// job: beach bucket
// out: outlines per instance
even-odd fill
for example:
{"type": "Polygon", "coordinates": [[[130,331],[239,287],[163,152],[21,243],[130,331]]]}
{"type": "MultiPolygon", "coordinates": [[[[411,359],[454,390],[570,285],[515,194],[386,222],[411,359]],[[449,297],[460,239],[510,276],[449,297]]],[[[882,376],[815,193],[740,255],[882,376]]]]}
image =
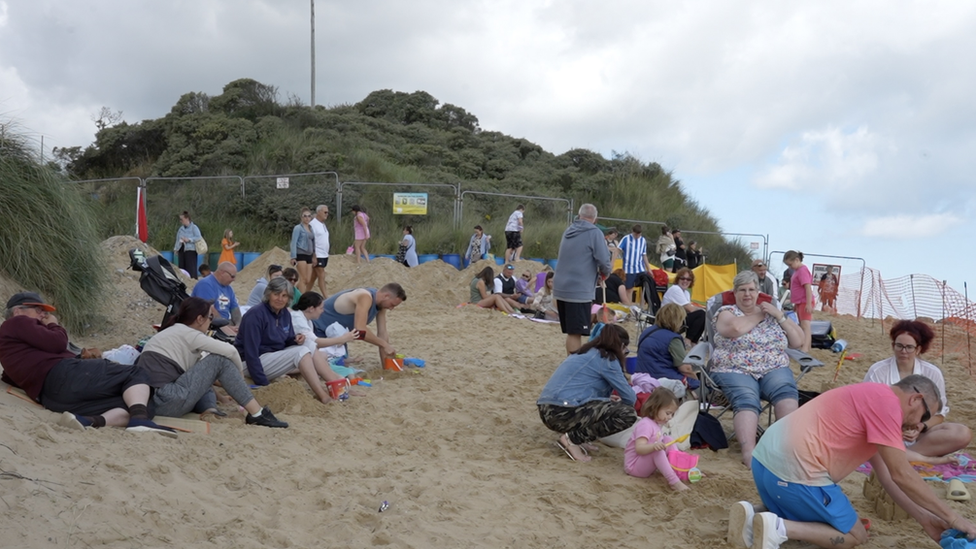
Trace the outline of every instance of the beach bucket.
{"type": "Polygon", "coordinates": [[[626,358],[626,369],[629,374],[634,374],[636,370],[637,362],[637,356],[630,356],[626,358]]]}
{"type": "Polygon", "coordinates": [[[403,357],[395,357],[391,358],[384,358],[384,369],[394,371],[403,371],[403,357]]]}
{"type": "Polygon", "coordinates": [[[501,266],[505,265],[505,258],[503,257],[496,257],[494,258],[497,265],[501,265],[501,266]]]}
{"type": "Polygon", "coordinates": [[[545,263],[550,266],[553,270],[556,270],[558,261],[557,259],[547,259],[545,263]]]}
{"type": "Polygon", "coordinates": [[[345,393],[349,382],[345,379],[339,379],[341,380],[329,381],[326,383],[329,394],[333,399],[339,400],[341,396],[345,393]]]}
{"type": "Polygon", "coordinates": [[[688,453],[678,450],[670,450],[667,454],[669,462],[677,475],[682,480],[689,481],[689,472],[697,466],[699,459],[698,455],[688,453]]]}
{"type": "Polygon", "coordinates": [[[162,251],[158,253],[161,256],[169,262],[172,263],[174,262],[174,253],[171,251],[162,251]]]}
{"type": "Polygon", "coordinates": [[[455,267],[456,269],[461,270],[461,258],[460,254],[444,254],[440,257],[444,262],[455,267]]]}
{"type": "Polygon", "coordinates": [[[259,258],[261,254],[254,252],[242,252],[242,261],[239,268],[245,267],[259,258]]]}
{"type": "Polygon", "coordinates": [[[437,254],[422,254],[418,256],[418,263],[420,264],[437,260],[440,258],[437,254]]]}

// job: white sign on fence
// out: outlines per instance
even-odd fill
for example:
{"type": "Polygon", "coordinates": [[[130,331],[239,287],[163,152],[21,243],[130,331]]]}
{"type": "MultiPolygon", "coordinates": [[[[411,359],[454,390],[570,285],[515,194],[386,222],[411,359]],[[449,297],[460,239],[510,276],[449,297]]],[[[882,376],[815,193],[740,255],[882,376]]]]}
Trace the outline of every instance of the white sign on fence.
{"type": "Polygon", "coordinates": [[[750,249],[753,250],[758,250],[760,246],[760,243],[758,242],[751,242],[750,245],[750,249]]]}
{"type": "Polygon", "coordinates": [[[279,177],[277,178],[276,187],[278,189],[288,189],[289,187],[289,178],[287,177],[279,177]]]}

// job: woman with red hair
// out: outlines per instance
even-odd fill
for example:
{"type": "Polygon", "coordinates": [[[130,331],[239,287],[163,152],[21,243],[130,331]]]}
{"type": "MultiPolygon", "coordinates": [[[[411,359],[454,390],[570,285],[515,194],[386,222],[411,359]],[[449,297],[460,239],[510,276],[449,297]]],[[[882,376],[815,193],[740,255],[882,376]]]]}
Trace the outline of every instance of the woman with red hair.
{"type": "Polygon", "coordinates": [[[948,455],[968,446],[972,438],[972,431],[965,425],[945,422],[949,408],[946,397],[944,376],[938,367],[918,358],[927,351],[935,335],[932,329],[924,323],[916,320],[901,320],[890,331],[894,356],[871,365],[863,381],[891,385],[910,375],[917,374],[931,379],[940,391],[941,409],[926,411],[919,424],[902,428],[909,461],[920,461],[937,464],[957,461],[948,455]]]}

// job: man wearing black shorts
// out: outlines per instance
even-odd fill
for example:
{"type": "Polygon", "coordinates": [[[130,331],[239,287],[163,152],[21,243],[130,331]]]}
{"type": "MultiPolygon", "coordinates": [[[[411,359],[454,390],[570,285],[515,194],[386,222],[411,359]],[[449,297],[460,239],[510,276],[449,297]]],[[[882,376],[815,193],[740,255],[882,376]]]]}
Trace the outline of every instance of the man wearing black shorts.
{"type": "Polygon", "coordinates": [[[314,236],[315,256],[312,264],[313,268],[312,277],[309,283],[309,292],[313,286],[316,280],[318,281],[319,290],[323,297],[328,297],[326,290],[325,269],[328,264],[330,248],[330,241],[329,232],[325,222],[329,214],[329,207],[326,205],[319,205],[316,209],[314,217],[309,224],[314,236]]]}
{"type": "Polygon", "coordinates": [[[0,326],[0,358],[4,371],[3,380],[23,389],[31,398],[50,410],[62,413],[60,425],[81,430],[89,427],[120,426],[129,431],[150,431],[176,438],[175,431],[150,421],[149,399],[151,395],[148,374],[142,369],[101,359],[80,359],[68,350],[68,334],[51,313],[56,308],[45,303],[36,293],[24,292],[13,295],[7,302],[4,321],[0,326]]]}
{"type": "Polygon", "coordinates": [[[560,244],[557,269],[553,279],[553,296],[556,300],[562,333],[567,334],[566,347],[567,353],[572,354],[582,346],[582,336],[589,336],[591,324],[591,307],[598,279],[607,277],[611,271],[611,257],[602,232],[596,227],[597,209],[593,204],[585,204],[580,207],[578,218],[565,230],[560,244]]]}
{"type": "Polygon", "coordinates": [[[519,260],[523,245],[522,240],[523,223],[524,205],[519,204],[510,216],[505,227],[506,242],[505,263],[513,263],[519,260]]]}

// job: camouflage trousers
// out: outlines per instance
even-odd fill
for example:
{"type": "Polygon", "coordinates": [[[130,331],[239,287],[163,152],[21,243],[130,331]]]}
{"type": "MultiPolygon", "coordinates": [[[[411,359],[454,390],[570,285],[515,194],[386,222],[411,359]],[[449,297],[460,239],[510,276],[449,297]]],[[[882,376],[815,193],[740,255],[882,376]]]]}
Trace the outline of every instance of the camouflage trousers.
{"type": "Polygon", "coordinates": [[[566,407],[546,404],[538,405],[540,417],[545,426],[558,433],[566,433],[573,444],[581,444],[614,434],[629,428],[639,421],[634,407],[619,401],[609,401],[595,400],[576,407],[566,407]]]}

